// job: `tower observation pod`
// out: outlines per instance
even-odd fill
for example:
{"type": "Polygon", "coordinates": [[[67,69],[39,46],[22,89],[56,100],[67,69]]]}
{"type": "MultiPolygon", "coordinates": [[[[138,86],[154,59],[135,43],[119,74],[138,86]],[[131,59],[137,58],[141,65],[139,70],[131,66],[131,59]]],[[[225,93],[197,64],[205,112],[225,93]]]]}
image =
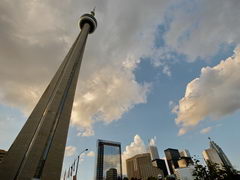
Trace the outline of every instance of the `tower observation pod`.
{"type": "Polygon", "coordinates": [[[91,13],[82,15],[80,19],[79,24],[81,31],[63,61],[59,68],[36,105],[26,122],[9,149],[4,159],[0,165],[0,179],[7,180],[29,180],[33,179],[50,180],[58,180],[60,179],[63,160],[66,142],[74,97],[80,69],[88,34],[93,33],[97,27],[97,21],[94,17],[95,13],[94,9],[91,13]]]}

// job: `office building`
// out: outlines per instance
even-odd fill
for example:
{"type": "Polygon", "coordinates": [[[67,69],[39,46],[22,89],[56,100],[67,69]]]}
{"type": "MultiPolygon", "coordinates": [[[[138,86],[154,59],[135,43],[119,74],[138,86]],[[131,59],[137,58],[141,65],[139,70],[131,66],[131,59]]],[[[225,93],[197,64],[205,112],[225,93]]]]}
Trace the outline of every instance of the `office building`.
{"type": "Polygon", "coordinates": [[[168,174],[167,167],[164,159],[154,159],[156,160],[152,160],[152,165],[155,167],[159,168],[161,171],[162,169],[162,171],[164,175],[165,178],[168,174]]]}
{"type": "Polygon", "coordinates": [[[104,180],[108,177],[109,177],[109,179],[111,174],[113,179],[117,173],[117,179],[122,179],[122,169],[121,150],[121,144],[118,142],[109,141],[103,140],[99,140],[97,141],[97,145],[98,153],[97,151],[96,172],[96,180],[104,180]]]}
{"type": "Polygon", "coordinates": [[[181,150],[179,153],[181,158],[182,157],[191,157],[190,152],[186,149],[185,150],[181,150]]]}
{"type": "Polygon", "coordinates": [[[149,152],[151,156],[151,160],[160,159],[159,156],[157,147],[153,145],[149,145],[148,148],[148,152],[149,152]]]}
{"type": "Polygon", "coordinates": [[[190,166],[192,166],[194,164],[192,158],[190,157],[180,157],[182,158],[178,160],[178,164],[179,168],[184,168],[190,166]]]}
{"type": "Polygon", "coordinates": [[[0,149],[0,164],[2,162],[7,151],[0,149]]]}
{"type": "Polygon", "coordinates": [[[173,174],[174,174],[174,170],[178,168],[179,167],[178,164],[178,160],[180,159],[180,155],[178,150],[177,149],[173,149],[169,148],[165,150],[164,151],[166,158],[170,173],[173,174]]]}
{"type": "Polygon", "coordinates": [[[94,16],[94,11],[90,14],[84,14],[80,19],[79,24],[81,31],[69,51],[50,83],[36,105],[28,119],[8,151],[3,161],[0,165],[0,177],[5,180],[22,179],[39,179],[43,180],[47,179],[56,180],[60,179],[61,172],[65,148],[69,125],[73,102],[80,68],[88,35],[89,33],[93,33],[97,26],[97,22],[94,16]]]}
{"type": "Polygon", "coordinates": [[[143,153],[145,154],[140,154],[133,156],[133,157],[126,160],[127,170],[127,175],[129,179],[134,178],[143,179],[141,180],[146,180],[150,177],[154,177],[157,178],[160,176],[164,176],[162,171],[159,168],[155,167],[152,165],[150,153],[143,153]]]}
{"type": "Polygon", "coordinates": [[[221,168],[223,167],[223,163],[221,159],[215,149],[210,148],[205,150],[204,150],[202,154],[203,154],[204,159],[206,163],[211,162],[209,163],[215,164],[215,163],[219,165],[220,169],[221,168]]]}
{"type": "Polygon", "coordinates": [[[209,138],[210,142],[209,141],[210,148],[215,150],[219,156],[221,160],[223,165],[226,166],[230,167],[230,168],[234,169],[234,168],[224,152],[223,151],[215,142],[210,139],[212,138],[209,138]]]}

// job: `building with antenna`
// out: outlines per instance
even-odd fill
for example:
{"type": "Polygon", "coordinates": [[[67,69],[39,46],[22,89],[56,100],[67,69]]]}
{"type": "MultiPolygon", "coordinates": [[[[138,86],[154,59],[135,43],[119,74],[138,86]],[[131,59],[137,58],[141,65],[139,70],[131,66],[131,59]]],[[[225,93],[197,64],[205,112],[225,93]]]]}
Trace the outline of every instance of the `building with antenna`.
{"type": "Polygon", "coordinates": [[[233,169],[234,169],[230,161],[227,157],[225,153],[223,151],[220,146],[219,146],[213,141],[212,141],[210,137],[208,139],[210,140],[209,144],[211,149],[214,149],[216,151],[220,158],[224,166],[227,166],[233,169]]]}
{"type": "Polygon", "coordinates": [[[95,14],[94,9],[92,12],[82,15],[80,19],[79,24],[81,31],[69,51],[59,68],[33,110],[31,114],[8,151],[5,156],[2,163],[0,165],[0,177],[5,180],[22,179],[39,179],[43,180],[47,179],[56,180],[60,179],[61,172],[65,148],[71,114],[78,77],[87,40],[88,35],[94,32],[97,27],[97,21],[94,16],[95,14]]]}
{"type": "Polygon", "coordinates": [[[224,166],[231,167],[229,168],[234,169],[231,163],[224,152],[223,151],[214,141],[213,142],[209,136],[208,140],[209,138],[209,144],[210,148],[204,150],[203,153],[204,160],[207,162],[214,163],[218,164],[221,169],[224,166]]]}

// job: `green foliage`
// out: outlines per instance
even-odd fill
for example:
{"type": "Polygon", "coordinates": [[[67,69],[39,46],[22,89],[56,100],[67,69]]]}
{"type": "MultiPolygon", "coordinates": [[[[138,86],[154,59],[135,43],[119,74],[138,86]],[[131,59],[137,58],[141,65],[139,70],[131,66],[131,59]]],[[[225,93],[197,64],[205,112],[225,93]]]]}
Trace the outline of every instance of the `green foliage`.
{"type": "Polygon", "coordinates": [[[229,167],[225,166],[224,166],[221,168],[218,164],[209,162],[207,162],[207,166],[202,166],[204,165],[199,164],[199,160],[195,159],[194,158],[195,171],[194,169],[193,176],[195,176],[195,180],[240,180],[240,175],[237,174],[236,170],[233,169],[229,167]]]}

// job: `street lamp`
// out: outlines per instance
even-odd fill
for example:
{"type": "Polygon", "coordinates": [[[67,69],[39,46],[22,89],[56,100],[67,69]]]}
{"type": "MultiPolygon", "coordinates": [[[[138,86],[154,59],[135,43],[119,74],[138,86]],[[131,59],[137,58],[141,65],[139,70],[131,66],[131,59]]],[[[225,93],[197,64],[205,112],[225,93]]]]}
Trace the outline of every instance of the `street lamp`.
{"type": "Polygon", "coordinates": [[[87,151],[89,150],[87,149],[86,149],[82,151],[78,156],[76,168],[76,172],[74,176],[73,175],[73,180],[76,180],[77,179],[77,175],[78,169],[79,161],[81,154],[82,154],[87,151]]]}

